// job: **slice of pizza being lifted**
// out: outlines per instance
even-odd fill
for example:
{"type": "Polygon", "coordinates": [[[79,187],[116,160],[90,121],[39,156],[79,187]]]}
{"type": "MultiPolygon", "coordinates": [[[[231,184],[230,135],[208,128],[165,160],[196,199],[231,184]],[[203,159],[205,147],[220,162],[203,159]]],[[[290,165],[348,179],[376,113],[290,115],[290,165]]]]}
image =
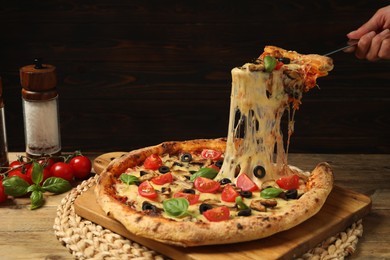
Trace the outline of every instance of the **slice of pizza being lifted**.
{"type": "Polygon", "coordinates": [[[263,52],[255,62],[232,69],[232,81],[230,115],[227,138],[164,142],[158,145],[135,150],[113,161],[101,174],[95,189],[96,199],[106,214],[120,221],[128,230],[134,234],[166,243],[182,246],[195,246],[241,242],[263,238],[298,225],[315,214],[321,209],[333,187],[333,174],[330,166],[324,162],[320,163],[310,172],[303,171],[296,167],[288,165],[287,158],[289,140],[294,128],[294,114],[299,108],[303,94],[316,86],[316,78],[324,76],[333,68],[332,60],[327,57],[312,54],[304,55],[272,46],[266,46],[263,52]],[[288,120],[288,132],[287,145],[284,144],[282,132],[282,116],[287,112],[288,120]]]}
{"type": "Polygon", "coordinates": [[[287,154],[291,136],[294,130],[294,119],[295,113],[299,108],[303,94],[316,86],[316,78],[328,75],[328,71],[333,69],[332,59],[324,56],[313,54],[303,55],[293,51],[289,51],[273,46],[266,46],[264,51],[254,63],[248,63],[232,70],[232,85],[228,137],[224,163],[218,178],[226,178],[235,179],[243,172],[259,185],[268,180],[275,180],[281,176],[291,174],[287,165],[287,154]],[[284,145],[281,126],[282,116],[287,112],[288,121],[288,133],[287,144],[284,145]],[[262,178],[255,178],[258,170],[268,173],[262,178]],[[276,147],[276,160],[274,157],[276,147]]]}

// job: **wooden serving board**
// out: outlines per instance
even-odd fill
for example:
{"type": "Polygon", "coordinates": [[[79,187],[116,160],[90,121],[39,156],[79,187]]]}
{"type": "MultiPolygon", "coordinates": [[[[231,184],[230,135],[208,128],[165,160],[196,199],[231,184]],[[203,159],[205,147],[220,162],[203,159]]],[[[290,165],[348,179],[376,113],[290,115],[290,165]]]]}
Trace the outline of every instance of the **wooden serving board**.
{"type": "MultiPolygon", "coordinates": [[[[322,209],[313,217],[301,224],[289,230],[274,235],[270,237],[254,241],[227,245],[217,245],[185,248],[181,247],[173,246],[137,236],[131,233],[124,228],[121,223],[105,215],[105,214],[97,203],[92,187],[77,198],[74,203],[75,210],[77,214],[112,231],[141,244],[173,259],[209,260],[212,256],[213,260],[222,259],[291,259],[295,257],[300,256],[321,242],[345,229],[353,223],[366,215],[369,211],[371,207],[371,199],[365,195],[335,186],[322,209]]],[[[101,168],[96,168],[95,171],[100,172],[101,168]]],[[[99,156],[96,161],[101,164],[99,156]]]]}

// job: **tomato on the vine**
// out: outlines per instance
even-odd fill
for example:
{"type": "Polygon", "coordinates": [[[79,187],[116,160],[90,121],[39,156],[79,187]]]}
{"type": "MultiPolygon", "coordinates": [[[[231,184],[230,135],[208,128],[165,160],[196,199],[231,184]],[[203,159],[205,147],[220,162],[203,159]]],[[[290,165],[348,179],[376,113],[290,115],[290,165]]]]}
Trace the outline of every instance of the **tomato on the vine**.
{"type": "Polygon", "coordinates": [[[223,153],[212,149],[203,149],[201,153],[201,155],[204,159],[208,159],[217,160],[221,158],[222,154],[223,153]]]}
{"type": "Polygon", "coordinates": [[[8,196],[5,192],[4,189],[1,179],[0,182],[0,203],[5,202],[7,200],[8,196]]]}
{"type": "Polygon", "coordinates": [[[9,173],[15,171],[25,172],[23,171],[25,170],[29,170],[27,169],[31,168],[31,164],[30,163],[26,163],[18,161],[12,161],[9,165],[10,170],[9,173]]]}
{"type": "Polygon", "coordinates": [[[159,155],[156,154],[152,154],[145,159],[144,164],[145,169],[155,170],[159,169],[159,167],[163,165],[163,164],[162,160],[159,155]]]}
{"type": "MultiPolygon", "coordinates": [[[[15,169],[8,173],[8,177],[17,176],[21,178],[30,184],[33,184],[33,182],[31,178],[31,173],[29,176],[27,173],[25,174],[22,173],[20,169],[15,169]]],[[[31,166],[28,171],[33,168],[31,166]]]]}
{"type": "Polygon", "coordinates": [[[74,177],[78,179],[83,179],[90,175],[92,167],[90,159],[88,157],[81,155],[79,155],[74,157],[70,160],[69,164],[72,168],[74,173],[74,177]]]}
{"type": "MultiPolygon", "coordinates": [[[[41,183],[42,183],[48,178],[52,176],[52,174],[49,168],[43,168],[43,179],[41,183]]],[[[33,183],[32,180],[32,176],[33,168],[35,167],[30,167],[27,171],[25,175],[26,175],[29,180],[30,185],[31,184],[33,183]]]]}
{"type": "Polygon", "coordinates": [[[42,165],[44,167],[50,170],[52,166],[53,166],[55,162],[54,159],[50,158],[42,158],[38,160],[38,163],[42,165]]]}
{"type": "Polygon", "coordinates": [[[58,177],[64,179],[68,181],[72,181],[74,177],[74,172],[72,168],[69,164],[62,162],[56,162],[51,168],[50,170],[51,176],[56,177],[58,177]]]}
{"type": "Polygon", "coordinates": [[[228,220],[230,216],[230,211],[228,207],[226,206],[223,206],[219,207],[213,208],[203,212],[203,216],[207,219],[212,222],[217,222],[221,221],[228,220]]]}

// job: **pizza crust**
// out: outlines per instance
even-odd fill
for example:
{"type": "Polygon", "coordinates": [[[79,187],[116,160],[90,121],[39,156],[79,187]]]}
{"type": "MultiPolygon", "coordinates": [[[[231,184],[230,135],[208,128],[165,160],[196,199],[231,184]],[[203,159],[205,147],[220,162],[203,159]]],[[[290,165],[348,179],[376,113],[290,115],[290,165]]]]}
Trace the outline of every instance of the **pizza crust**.
{"type": "Polygon", "coordinates": [[[147,156],[154,153],[160,154],[199,150],[205,148],[225,150],[226,140],[222,139],[203,139],[180,142],[165,142],[158,145],[133,151],[115,160],[102,172],[95,189],[97,201],[105,213],[122,223],[126,229],[137,235],[174,245],[185,246],[195,246],[217,244],[226,244],[260,239],[291,228],[310,218],[320,210],[333,187],[333,175],[330,165],[324,162],[319,163],[309,175],[306,192],[290,206],[274,212],[265,212],[261,214],[247,217],[239,217],[219,222],[200,222],[178,221],[160,216],[152,216],[136,211],[115,199],[113,195],[115,179],[128,168],[132,167],[144,161],[147,156]]]}

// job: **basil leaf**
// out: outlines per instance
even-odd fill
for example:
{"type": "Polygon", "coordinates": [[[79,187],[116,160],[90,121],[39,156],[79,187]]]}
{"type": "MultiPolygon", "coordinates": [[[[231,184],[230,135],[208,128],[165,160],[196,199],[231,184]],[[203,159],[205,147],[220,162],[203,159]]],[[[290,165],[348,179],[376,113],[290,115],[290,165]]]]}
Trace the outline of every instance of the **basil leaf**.
{"type": "Polygon", "coordinates": [[[235,201],[237,205],[238,209],[243,210],[243,209],[247,209],[249,208],[243,201],[241,197],[242,196],[237,196],[235,200],[235,201]]]}
{"type": "Polygon", "coordinates": [[[189,204],[188,200],[184,198],[174,198],[170,199],[163,201],[163,207],[165,212],[169,215],[174,217],[178,217],[186,215],[189,204]]]}
{"type": "Polygon", "coordinates": [[[27,192],[40,191],[42,191],[42,189],[39,185],[33,184],[34,185],[30,185],[27,189],[27,192]]]}
{"type": "Polygon", "coordinates": [[[140,181],[139,180],[137,176],[136,178],[136,176],[123,173],[123,174],[120,175],[120,180],[125,183],[129,185],[134,184],[135,184],[140,181]]]}
{"type": "Polygon", "coordinates": [[[204,177],[210,179],[214,179],[218,173],[218,171],[217,170],[213,168],[209,168],[205,167],[198,170],[198,171],[191,175],[190,180],[190,181],[194,181],[197,177],[204,177]]]}
{"type": "Polygon", "coordinates": [[[32,210],[38,208],[42,206],[44,202],[43,195],[44,194],[40,191],[33,191],[30,196],[31,204],[31,208],[32,210]]]}
{"type": "Polygon", "coordinates": [[[260,196],[263,198],[268,199],[277,197],[279,194],[283,192],[283,190],[279,188],[272,187],[264,189],[260,192],[260,196]]]}
{"type": "Polygon", "coordinates": [[[59,194],[67,191],[71,189],[72,187],[69,181],[65,180],[61,178],[55,177],[50,177],[46,179],[42,186],[42,189],[45,191],[51,192],[57,194],[59,194]]]}
{"type": "Polygon", "coordinates": [[[33,183],[37,184],[37,185],[41,183],[43,179],[43,166],[37,162],[34,161],[32,166],[30,167],[34,167],[32,169],[32,173],[31,178],[33,182],[33,183]]]}
{"type": "Polygon", "coordinates": [[[28,191],[27,191],[30,184],[26,181],[18,176],[13,176],[9,178],[6,178],[2,181],[4,189],[4,192],[8,195],[15,197],[17,197],[25,195],[28,191]]]}
{"type": "Polygon", "coordinates": [[[272,72],[276,66],[277,64],[277,62],[275,58],[271,56],[265,56],[264,61],[264,67],[267,72],[272,72]]]}

